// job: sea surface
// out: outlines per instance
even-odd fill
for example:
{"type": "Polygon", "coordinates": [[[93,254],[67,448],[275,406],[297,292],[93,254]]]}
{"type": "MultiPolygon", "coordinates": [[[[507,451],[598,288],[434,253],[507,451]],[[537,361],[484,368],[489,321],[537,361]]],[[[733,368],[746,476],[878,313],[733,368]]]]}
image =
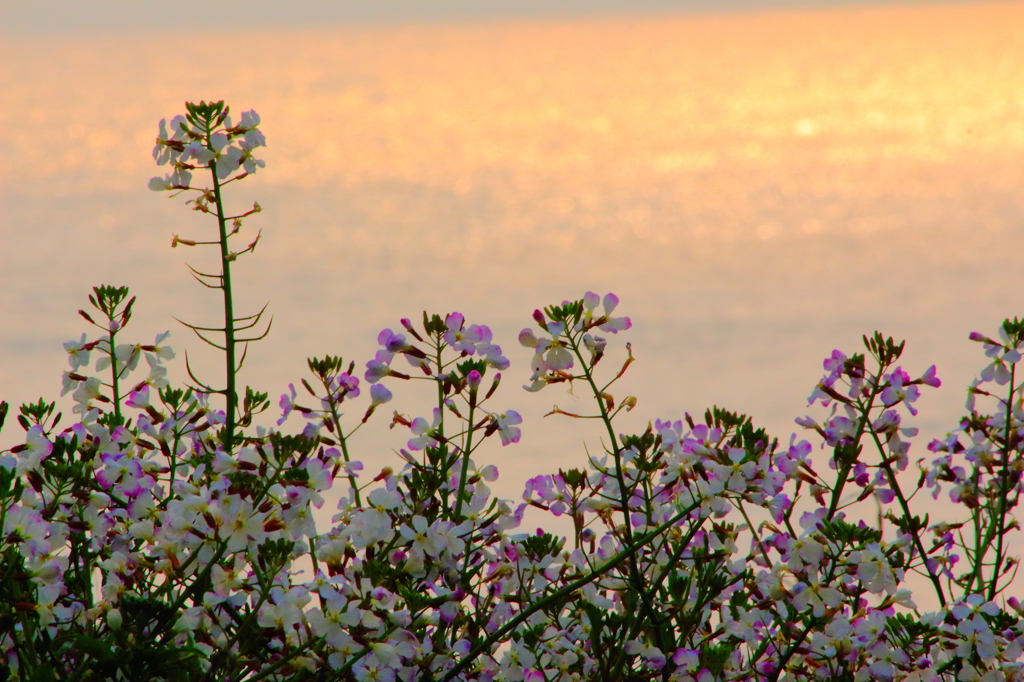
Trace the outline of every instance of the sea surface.
{"type": "MultiPolygon", "coordinates": [[[[935,363],[944,385],[919,400],[921,434],[910,457],[927,457],[926,441],[956,427],[968,383],[986,363],[980,346],[966,340],[972,329],[993,334],[1003,318],[1024,314],[1021,271],[1024,231],[1024,2],[699,16],[658,15],[588,20],[244,32],[222,24],[202,33],[167,31],[0,42],[0,397],[14,403],[57,395],[67,360],[61,344],[88,329],[77,313],[94,284],[128,285],[139,298],[127,336],[145,343],[168,328],[179,355],[171,374],[183,378],[184,350],[200,373],[217,380],[216,356],[172,318],[215,324],[217,297],[191,280],[184,264],[212,267],[208,252],[169,245],[173,236],[212,239],[212,220],[145,186],[159,170],[150,157],[159,119],[182,113],[185,100],[225,99],[234,111],[258,110],[267,139],[266,168],[228,191],[229,205],[243,211],[256,199],[266,210],[245,222],[244,239],[263,231],[258,248],[235,267],[243,314],[267,304],[274,323],[267,340],[252,346],[242,380],[277,397],[306,373],[306,357],[332,353],[362,364],[374,354],[377,332],[423,312],[462,311],[472,323],[489,324],[512,362],[495,405],[526,416],[522,442],[503,449],[495,442],[477,458],[501,468],[497,492],[517,498],[527,477],[581,464],[602,446],[596,423],[541,416],[552,409],[586,410],[585,395],[558,387],[526,394],[530,353],[515,341],[535,308],[592,292],[615,292],[635,326],[611,341],[607,369],[617,368],[629,340],[637,361],[612,393],[640,399],[622,430],[718,405],[747,413],[787,442],[806,405],[831,350],[858,351],[862,334],[879,331],[908,341],[904,365],[914,375],[935,363]]],[[[390,463],[407,435],[387,430],[385,417],[355,438],[370,471],[390,463]]],[[[429,415],[429,389],[395,385],[395,408],[410,416],[429,415]]],[[[13,444],[18,426],[9,422],[0,442],[13,444]]]]}

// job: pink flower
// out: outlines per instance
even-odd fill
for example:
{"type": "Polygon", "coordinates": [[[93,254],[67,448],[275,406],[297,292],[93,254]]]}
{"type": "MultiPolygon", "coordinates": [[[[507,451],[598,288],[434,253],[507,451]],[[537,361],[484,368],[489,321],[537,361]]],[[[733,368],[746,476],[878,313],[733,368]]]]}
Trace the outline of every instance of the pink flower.
{"type": "Polygon", "coordinates": [[[289,384],[290,394],[282,394],[279,401],[279,406],[282,410],[282,417],[276,422],[280,427],[288,418],[291,412],[296,406],[294,402],[297,396],[296,390],[293,384],[289,384]]]}
{"type": "MultiPolygon", "coordinates": [[[[476,351],[476,344],[485,342],[483,328],[472,324],[468,329],[464,329],[464,317],[461,313],[453,312],[446,319],[447,330],[444,335],[445,342],[454,350],[466,355],[473,355],[476,351]]],[[[487,336],[490,337],[490,330],[487,330],[487,336]]]]}
{"type": "Polygon", "coordinates": [[[922,384],[937,388],[941,386],[941,381],[936,374],[936,366],[932,364],[918,380],[922,384]]]}
{"type": "Polygon", "coordinates": [[[376,383],[371,386],[370,394],[371,396],[371,403],[361,421],[365,423],[373,413],[377,407],[392,400],[392,393],[387,387],[380,383],[376,383]]]}
{"type": "Polygon", "coordinates": [[[568,508],[564,501],[570,496],[563,478],[559,475],[552,476],[544,475],[530,479],[525,487],[523,498],[529,502],[534,500],[534,493],[538,500],[548,505],[552,515],[561,516],[568,508]]]}
{"type": "Polygon", "coordinates": [[[835,349],[830,356],[823,361],[823,368],[830,374],[833,379],[838,377],[842,372],[846,360],[848,359],[846,355],[837,349],[835,349]]]}
{"type": "Polygon", "coordinates": [[[132,392],[126,402],[126,406],[138,409],[144,409],[150,406],[150,389],[149,384],[144,384],[139,390],[132,392]]]}
{"type": "Polygon", "coordinates": [[[518,334],[518,340],[522,346],[535,350],[538,345],[538,338],[531,329],[525,328],[518,334]]]}
{"type": "Polygon", "coordinates": [[[597,294],[593,292],[588,292],[584,295],[583,304],[585,312],[584,321],[589,322],[594,321],[594,312],[599,302],[603,303],[604,315],[599,317],[597,321],[604,320],[599,326],[601,330],[612,334],[631,328],[630,318],[626,317],[612,318],[611,314],[619,304],[619,298],[613,293],[606,294],[603,299],[597,294]]]}
{"type": "Polygon", "coordinates": [[[627,329],[631,327],[631,319],[627,317],[612,318],[611,314],[618,305],[619,301],[618,297],[611,292],[602,299],[605,315],[609,320],[598,328],[606,332],[614,334],[627,329]]]}
{"type": "Polygon", "coordinates": [[[626,642],[625,646],[626,652],[632,655],[640,655],[650,669],[661,670],[666,665],[666,659],[661,650],[654,646],[649,644],[645,644],[637,639],[626,642]]]}
{"type": "Polygon", "coordinates": [[[435,557],[450,546],[451,539],[444,528],[445,522],[437,521],[431,526],[425,517],[416,514],[411,521],[411,525],[404,525],[400,527],[399,531],[406,540],[412,542],[411,550],[415,553],[420,553],[435,557]]]}
{"type": "Polygon", "coordinates": [[[217,162],[218,177],[226,177],[241,167],[246,174],[256,173],[257,168],[265,168],[265,161],[253,157],[253,147],[245,141],[240,141],[237,146],[228,147],[217,162]]]}
{"type": "MultiPolygon", "coordinates": [[[[541,337],[537,347],[537,356],[543,356],[542,365],[544,370],[549,371],[564,371],[572,368],[574,364],[572,353],[556,339],[550,340],[541,337]]],[[[555,323],[551,323],[549,327],[556,327],[555,323]]]]}

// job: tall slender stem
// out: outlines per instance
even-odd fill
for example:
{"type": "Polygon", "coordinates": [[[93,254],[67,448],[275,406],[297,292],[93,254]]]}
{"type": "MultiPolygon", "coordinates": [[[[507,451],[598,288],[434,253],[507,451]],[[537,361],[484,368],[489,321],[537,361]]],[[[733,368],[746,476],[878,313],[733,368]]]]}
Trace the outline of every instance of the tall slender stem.
{"type": "Polygon", "coordinates": [[[226,387],[223,392],[226,400],[226,422],[224,442],[225,449],[230,451],[233,445],[236,425],[237,401],[236,376],[235,320],[233,310],[233,299],[227,229],[220,184],[216,169],[215,162],[210,162],[210,168],[212,174],[218,224],[222,274],[221,287],[223,293],[225,348],[226,387]]]}
{"type": "MultiPolygon", "coordinates": [[[[347,443],[347,438],[342,429],[340,421],[340,416],[337,410],[337,404],[333,399],[330,403],[330,407],[334,425],[337,430],[339,443],[341,447],[344,460],[347,465],[351,460],[347,443]]],[[[348,476],[350,487],[353,492],[353,498],[356,506],[362,506],[360,494],[353,472],[349,471],[348,476]]],[[[330,396],[332,389],[330,381],[325,381],[324,385],[330,396]]]]}
{"type": "MultiPolygon", "coordinates": [[[[602,390],[598,388],[592,372],[582,353],[577,338],[567,333],[573,353],[580,363],[584,377],[591,389],[597,404],[608,435],[615,465],[615,477],[619,487],[620,504],[624,521],[623,530],[626,545],[631,546],[634,541],[631,524],[629,501],[629,494],[622,465],[622,451],[614,430],[611,417],[602,398],[602,390]]],[[[644,588],[644,582],[634,554],[630,554],[627,558],[628,569],[634,588],[637,592],[652,628],[656,646],[662,651],[666,651],[660,624],[649,593],[644,588]]],[[[620,662],[624,660],[620,654],[620,662]]]]}
{"type": "Polygon", "coordinates": [[[940,578],[933,565],[929,563],[928,554],[920,537],[920,533],[922,529],[913,525],[915,518],[910,509],[908,500],[900,487],[896,473],[893,469],[890,461],[886,456],[882,442],[875,431],[871,431],[871,435],[882,458],[880,465],[885,473],[891,489],[899,503],[908,528],[912,528],[912,543],[920,554],[922,562],[927,572],[927,576],[932,583],[941,606],[945,608],[946,600],[942,588],[940,578]]]}
{"type": "Polygon", "coordinates": [[[468,474],[469,460],[472,449],[472,442],[474,430],[474,423],[475,399],[470,403],[468,417],[468,423],[465,446],[463,453],[459,485],[456,495],[456,504],[453,520],[457,523],[461,522],[461,511],[463,503],[463,496],[466,484],[468,474]]]}
{"type": "MultiPolygon", "coordinates": [[[[115,344],[116,331],[112,329],[109,333],[109,352],[111,363],[111,387],[113,395],[113,401],[115,418],[118,425],[122,424],[121,404],[119,382],[120,369],[118,366],[118,359],[116,353],[116,342],[115,344]]],[[[111,316],[110,320],[112,323],[113,319],[111,316]]]]}
{"type": "Polygon", "coordinates": [[[997,587],[999,576],[999,571],[1003,563],[1004,553],[1004,539],[1006,532],[1006,515],[1008,508],[1008,498],[1011,486],[1009,482],[1011,441],[1013,417],[1013,406],[1016,382],[1016,364],[1010,366],[1009,394],[1005,405],[1003,442],[1000,465],[1000,476],[999,493],[997,506],[996,521],[990,525],[990,532],[997,535],[996,553],[990,582],[987,593],[987,600],[993,600],[998,592],[997,587]]]}
{"type": "MultiPolygon", "coordinates": [[[[870,415],[875,406],[875,401],[881,392],[880,381],[872,381],[871,393],[867,400],[857,405],[860,412],[860,417],[856,433],[854,437],[852,446],[855,452],[859,447],[866,428],[871,420],[870,415]]],[[[851,458],[850,461],[836,462],[839,466],[836,485],[833,487],[832,496],[828,512],[828,519],[833,519],[838,511],[843,490],[849,479],[849,475],[856,462],[856,458],[851,458]]],[[[888,367],[880,361],[875,378],[880,378],[888,367]]],[[[840,452],[840,448],[837,444],[834,450],[836,457],[840,452]]]]}

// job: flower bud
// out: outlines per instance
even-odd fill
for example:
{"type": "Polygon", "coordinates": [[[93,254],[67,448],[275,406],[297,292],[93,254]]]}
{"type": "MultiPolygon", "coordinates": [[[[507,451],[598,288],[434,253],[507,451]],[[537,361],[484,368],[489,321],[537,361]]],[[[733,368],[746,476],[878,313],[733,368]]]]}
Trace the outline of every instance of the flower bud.
{"type": "Polygon", "coordinates": [[[111,629],[117,631],[121,629],[122,625],[122,615],[119,609],[114,608],[107,612],[106,617],[107,622],[111,629]]]}

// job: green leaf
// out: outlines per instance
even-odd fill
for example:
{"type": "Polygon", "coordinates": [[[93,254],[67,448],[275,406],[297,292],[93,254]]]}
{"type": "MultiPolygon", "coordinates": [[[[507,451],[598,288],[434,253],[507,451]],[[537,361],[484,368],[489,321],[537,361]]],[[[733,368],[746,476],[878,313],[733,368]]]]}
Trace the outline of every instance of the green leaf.
{"type": "Polygon", "coordinates": [[[36,668],[31,677],[29,678],[30,682],[52,682],[56,679],[53,668],[49,664],[44,664],[37,668],[36,668]]]}
{"type": "Polygon", "coordinates": [[[475,370],[482,376],[486,375],[487,365],[485,361],[477,359],[467,359],[457,364],[458,372],[462,377],[466,377],[471,372],[475,370]]]}
{"type": "Polygon", "coordinates": [[[115,657],[108,644],[104,641],[84,634],[79,634],[75,639],[75,646],[101,663],[105,663],[111,660],[115,657]]]}
{"type": "Polygon", "coordinates": [[[532,561],[538,561],[547,556],[557,556],[565,544],[566,540],[546,532],[542,534],[534,535],[528,537],[518,544],[532,561]]]}
{"type": "Polygon", "coordinates": [[[881,541],[882,531],[866,526],[860,527],[841,520],[821,520],[821,533],[827,539],[847,547],[863,546],[881,541]]]}
{"type": "Polygon", "coordinates": [[[726,664],[735,649],[735,645],[731,644],[720,644],[718,645],[707,645],[701,648],[699,655],[699,659],[702,667],[707,668],[716,678],[722,675],[726,664]]]}

